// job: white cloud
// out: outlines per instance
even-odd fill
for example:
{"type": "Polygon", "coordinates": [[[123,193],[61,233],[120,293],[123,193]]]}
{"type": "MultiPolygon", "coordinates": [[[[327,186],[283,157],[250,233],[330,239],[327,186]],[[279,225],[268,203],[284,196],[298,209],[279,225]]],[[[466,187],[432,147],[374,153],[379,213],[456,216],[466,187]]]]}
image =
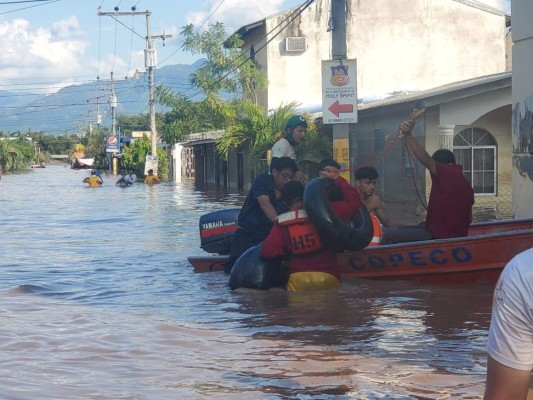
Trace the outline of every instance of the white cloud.
{"type": "Polygon", "coordinates": [[[28,21],[23,19],[16,19],[0,23],[0,41],[2,45],[2,52],[0,52],[0,83],[4,85],[14,79],[26,79],[39,77],[54,78],[58,80],[72,80],[72,76],[87,74],[83,61],[83,56],[88,43],[83,38],[83,34],[79,29],[79,25],[76,17],[71,17],[65,20],[58,21],[50,28],[39,27],[33,30],[28,21]]]}
{"type": "Polygon", "coordinates": [[[83,33],[80,30],[80,24],[75,16],[72,16],[67,19],[55,22],[52,27],[51,32],[52,36],[57,40],[63,39],[67,40],[77,36],[82,36],[83,33]]]}

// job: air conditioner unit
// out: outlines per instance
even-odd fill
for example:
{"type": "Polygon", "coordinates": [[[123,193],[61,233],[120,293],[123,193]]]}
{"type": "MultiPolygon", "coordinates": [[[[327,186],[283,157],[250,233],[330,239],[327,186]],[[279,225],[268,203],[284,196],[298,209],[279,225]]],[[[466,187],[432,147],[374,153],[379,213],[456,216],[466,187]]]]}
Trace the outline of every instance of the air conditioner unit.
{"type": "Polygon", "coordinates": [[[307,48],[306,37],[287,37],[285,40],[285,47],[287,52],[302,52],[307,50],[307,48]]]}

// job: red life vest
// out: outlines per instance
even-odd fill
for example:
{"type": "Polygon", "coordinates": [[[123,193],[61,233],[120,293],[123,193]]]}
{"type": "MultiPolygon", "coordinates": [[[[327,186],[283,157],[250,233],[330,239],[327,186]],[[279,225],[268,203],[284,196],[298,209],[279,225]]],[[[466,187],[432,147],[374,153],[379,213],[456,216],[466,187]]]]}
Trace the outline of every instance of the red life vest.
{"type": "Polygon", "coordinates": [[[378,217],[373,214],[370,214],[372,222],[373,230],[373,236],[371,241],[368,245],[367,247],[371,247],[378,246],[381,242],[383,234],[382,227],[378,217]]]}
{"type": "Polygon", "coordinates": [[[318,231],[314,225],[310,221],[306,214],[305,210],[296,210],[287,212],[278,216],[277,218],[279,225],[287,226],[291,242],[291,246],[294,254],[304,254],[314,252],[322,249],[322,243],[319,236],[318,231]]]}

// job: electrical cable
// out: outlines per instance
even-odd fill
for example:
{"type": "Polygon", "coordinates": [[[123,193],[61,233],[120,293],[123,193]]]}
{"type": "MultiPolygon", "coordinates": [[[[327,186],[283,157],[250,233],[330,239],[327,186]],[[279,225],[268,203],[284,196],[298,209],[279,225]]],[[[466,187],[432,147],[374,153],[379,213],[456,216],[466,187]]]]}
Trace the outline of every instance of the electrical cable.
{"type": "Polygon", "coordinates": [[[133,14],[132,17],[132,33],[130,41],[130,49],[128,65],[126,77],[129,76],[130,69],[131,67],[131,63],[133,48],[133,36],[135,20],[135,14],[133,14]]]}
{"type": "MultiPolygon", "coordinates": [[[[53,3],[60,1],[61,0],[47,0],[47,2],[26,7],[19,8],[17,9],[4,12],[0,12],[0,15],[2,15],[19,11],[36,7],[53,3]]],[[[44,0],[38,0],[41,1],[46,1],[44,0]]]]}
{"type": "MultiPolygon", "coordinates": [[[[203,22],[199,25],[195,31],[195,34],[197,34],[200,29],[213,15],[224,2],[226,0],[221,0],[221,1],[219,4],[203,22]]],[[[159,63],[161,65],[179,51],[182,49],[179,46],[177,49],[159,63]]]]}

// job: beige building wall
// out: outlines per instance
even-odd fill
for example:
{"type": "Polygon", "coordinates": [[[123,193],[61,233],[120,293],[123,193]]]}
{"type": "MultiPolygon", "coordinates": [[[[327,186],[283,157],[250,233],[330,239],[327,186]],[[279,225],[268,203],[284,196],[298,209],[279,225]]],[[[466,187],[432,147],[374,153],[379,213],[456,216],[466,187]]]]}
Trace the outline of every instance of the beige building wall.
{"type": "Polygon", "coordinates": [[[510,30],[506,35],[506,71],[512,71],[512,45],[513,47],[512,38],[512,33],[510,30]]]}
{"type": "MultiPolygon", "coordinates": [[[[358,77],[358,98],[367,98],[397,91],[426,89],[479,76],[506,71],[505,16],[494,12],[485,11],[455,0],[350,0],[347,24],[347,57],[357,59],[358,77]]],[[[327,32],[327,24],[330,17],[329,2],[316,1],[275,38],[266,49],[268,62],[263,58],[256,58],[266,67],[269,84],[267,92],[267,107],[271,109],[292,101],[302,104],[303,108],[321,110],[322,83],[321,70],[321,60],[331,59],[331,32],[327,32]],[[306,51],[287,52],[285,44],[285,37],[305,37],[307,42],[306,51]]],[[[275,27],[285,22],[291,12],[279,14],[265,21],[266,31],[276,33],[275,27]]],[[[251,38],[246,37],[246,42],[251,43],[251,38]]]]}

